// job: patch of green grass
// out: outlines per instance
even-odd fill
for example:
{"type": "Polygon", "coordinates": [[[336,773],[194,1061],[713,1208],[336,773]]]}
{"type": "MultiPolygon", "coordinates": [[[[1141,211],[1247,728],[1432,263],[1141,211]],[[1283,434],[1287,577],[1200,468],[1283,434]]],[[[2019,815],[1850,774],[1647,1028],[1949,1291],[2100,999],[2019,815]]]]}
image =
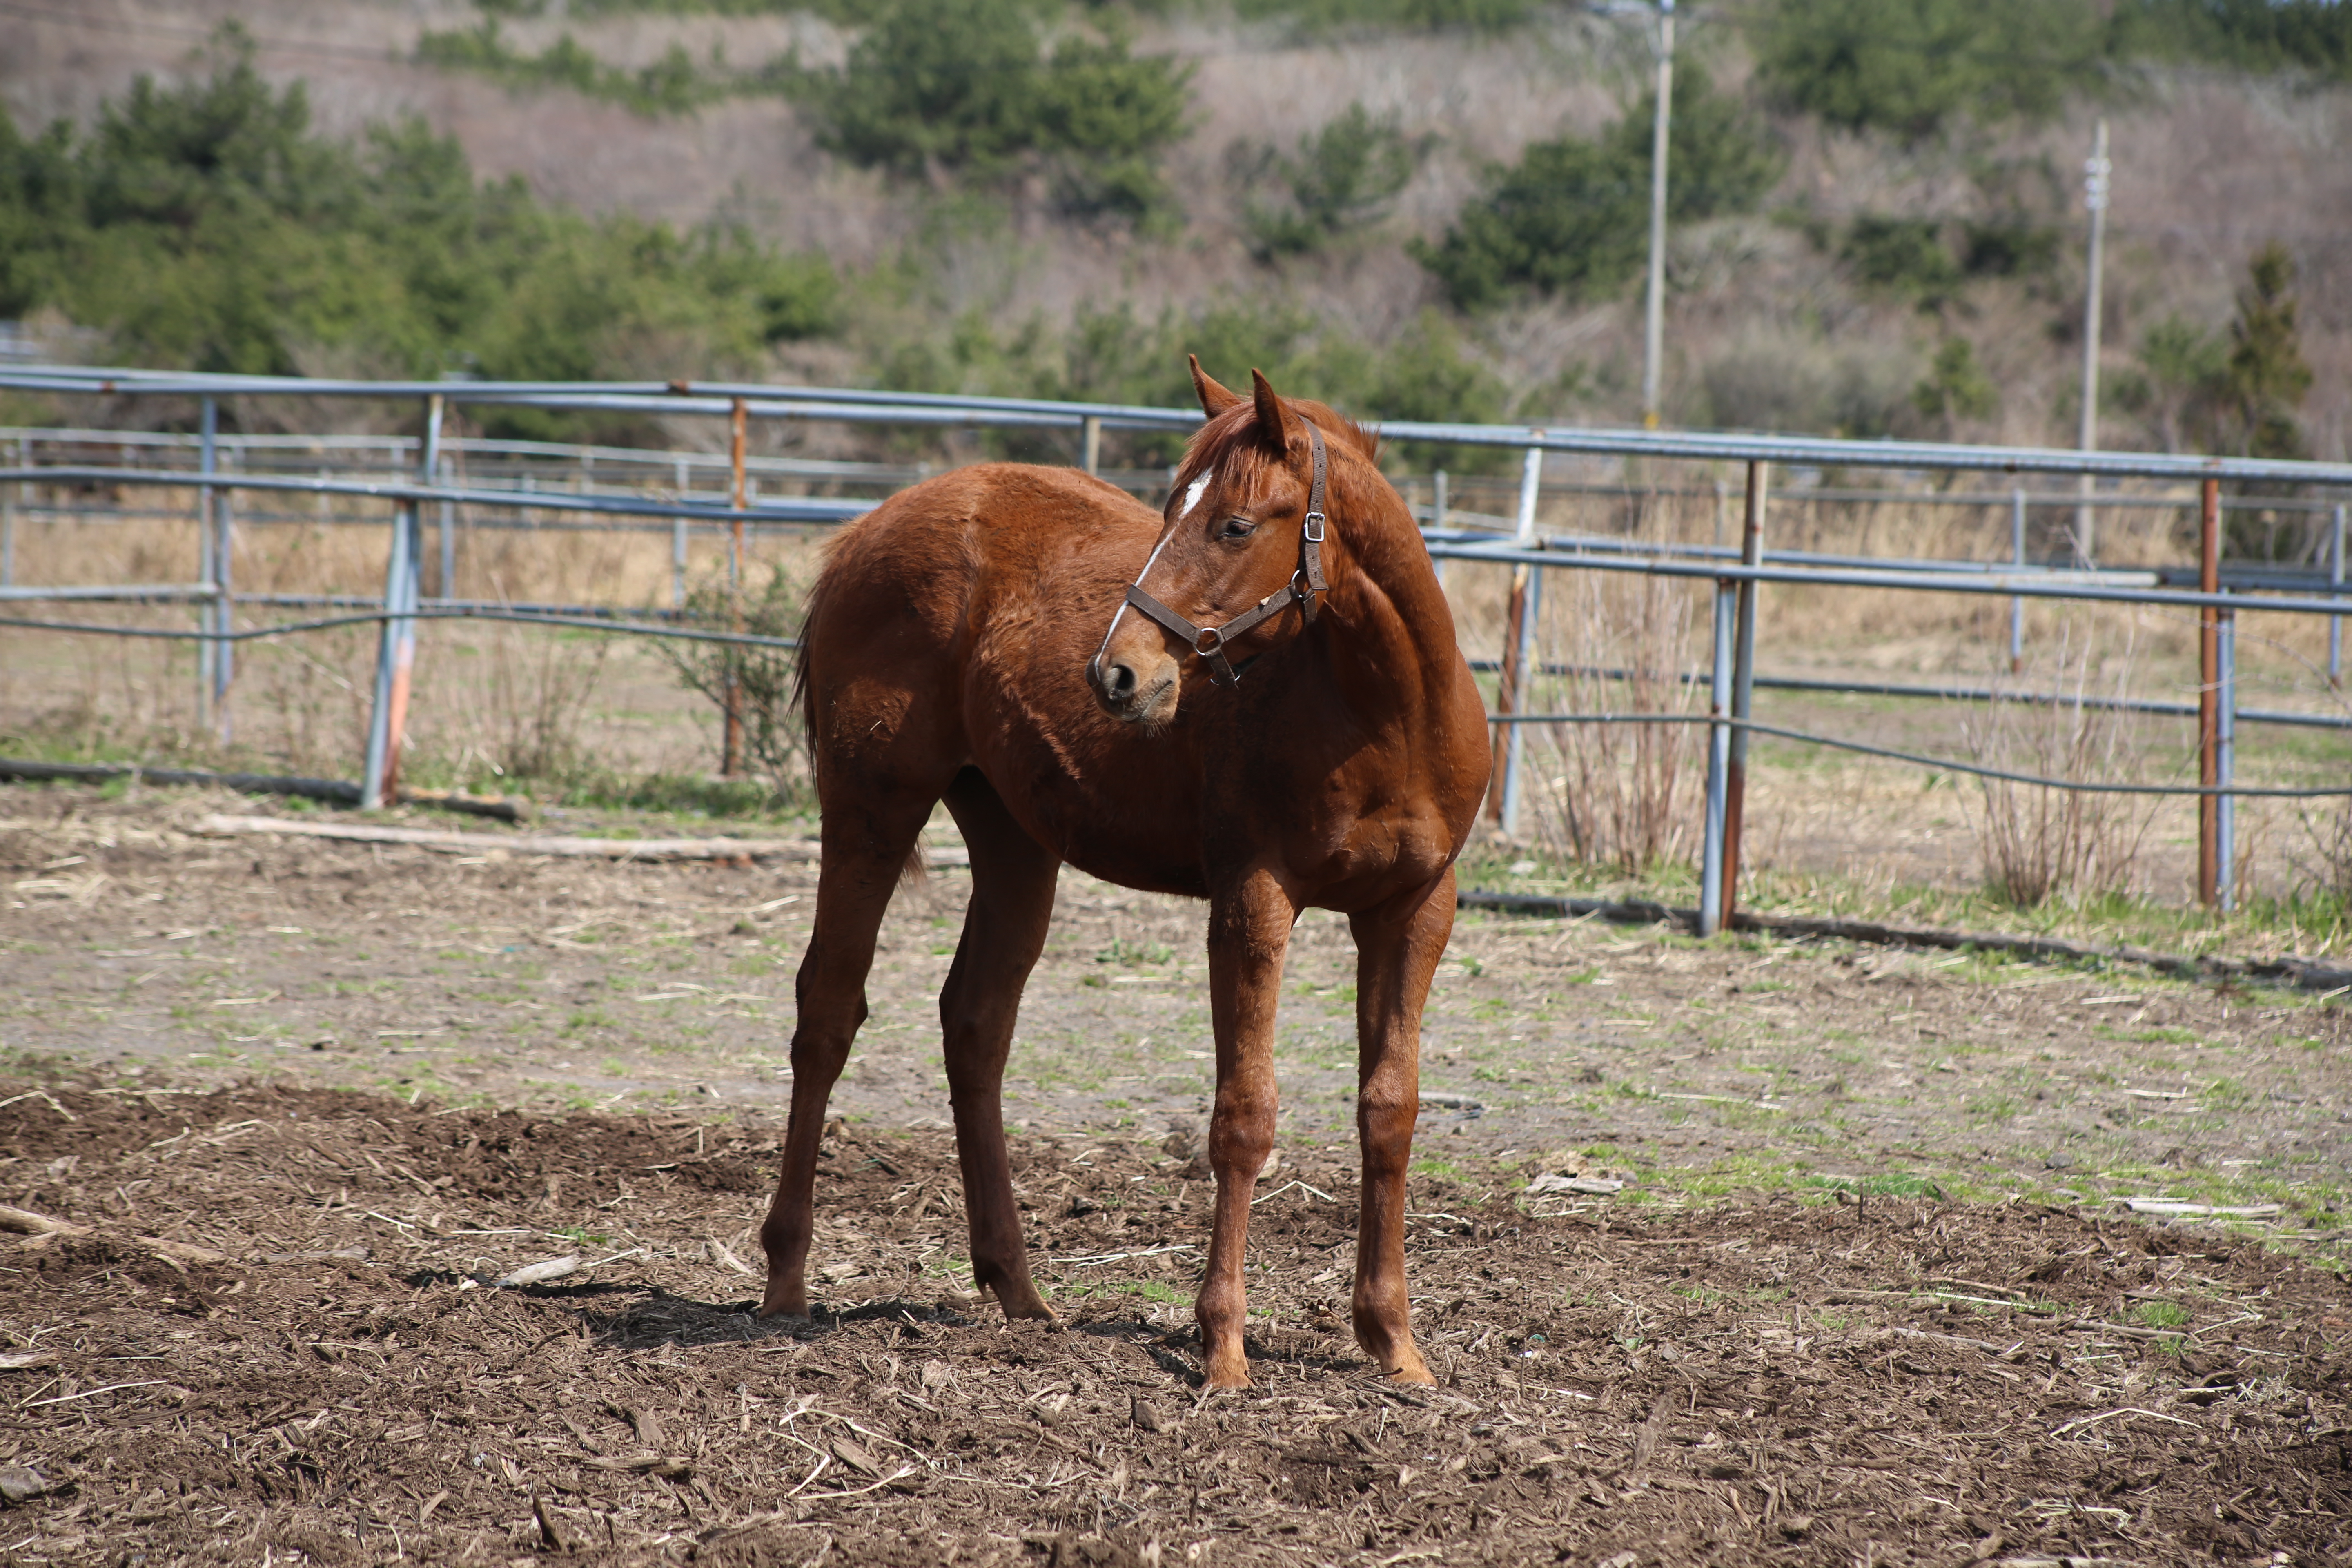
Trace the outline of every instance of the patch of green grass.
{"type": "Polygon", "coordinates": [[[1988,1094],[1969,1097],[1963,1105],[1973,1124],[1980,1126],[1997,1125],[2013,1120],[2019,1112],[2018,1101],[2007,1096],[1988,1094]]]}
{"type": "Polygon", "coordinates": [[[1940,1201],[1949,1201],[1944,1187],[1932,1179],[1914,1173],[1889,1173],[1862,1178],[1836,1177],[1807,1177],[1803,1184],[1831,1192],[1841,1190],[1863,1196],[1927,1197],[1940,1201]]]}
{"type": "Polygon", "coordinates": [[[2130,1314],[2132,1321],[2147,1328],[2163,1329],[2186,1327],[2191,1321],[2191,1315],[2187,1309],[2173,1300],[2151,1300],[2138,1302],[2130,1314]]]}
{"type": "Polygon", "coordinates": [[[609,1237],[590,1230],[584,1226],[575,1226],[552,1227],[549,1235],[565,1239],[579,1247],[607,1247],[612,1244],[609,1237]]]}
{"type": "Polygon", "coordinates": [[[2200,1096],[2200,1103],[2208,1109],[2221,1110],[2243,1109],[2254,1103],[2257,1097],[2252,1090],[2228,1078],[2216,1078],[2208,1084],[2200,1096]]]}
{"type": "Polygon", "coordinates": [[[1071,1299],[1098,1298],[1125,1296],[1161,1304],[1181,1304],[1189,1300],[1176,1289],[1161,1282],[1124,1280],[1066,1285],[1051,1289],[1051,1293],[1071,1299]]]}
{"type": "Polygon", "coordinates": [[[2095,1026],[2093,1033],[2096,1037],[2126,1043],[2197,1046],[2203,1043],[2201,1037],[2193,1031],[2174,1027],[2154,1027],[2128,1029],[2111,1025],[2095,1026]]]}

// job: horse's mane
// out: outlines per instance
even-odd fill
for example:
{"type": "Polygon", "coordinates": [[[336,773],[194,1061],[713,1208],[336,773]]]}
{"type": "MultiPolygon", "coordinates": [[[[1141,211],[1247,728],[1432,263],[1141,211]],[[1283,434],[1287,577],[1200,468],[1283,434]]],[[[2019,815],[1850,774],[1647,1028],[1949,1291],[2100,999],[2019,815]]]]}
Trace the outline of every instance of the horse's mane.
{"type": "MultiPolygon", "coordinates": [[[[1181,461],[1171,494],[1171,506],[1192,479],[1212,468],[1227,468],[1237,477],[1254,478],[1261,468],[1285,460],[1258,438],[1255,405],[1247,396],[1207,421],[1193,435],[1181,461]]],[[[1381,441],[1377,430],[1342,416],[1323,403],[1306,399],[1285,398],[1284,404],[1293,415],[1321,428],[1328,441],[1350,447],[1368,463],[1376,464],[1381,441]]]]}

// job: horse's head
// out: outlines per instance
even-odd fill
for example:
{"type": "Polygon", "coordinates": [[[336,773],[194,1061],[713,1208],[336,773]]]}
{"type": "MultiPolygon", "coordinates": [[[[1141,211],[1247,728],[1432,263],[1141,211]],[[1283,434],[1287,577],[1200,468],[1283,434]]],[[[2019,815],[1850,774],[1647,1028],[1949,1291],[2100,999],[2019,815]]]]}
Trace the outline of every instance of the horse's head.
{"type": "Polygon", "coordinates": [[[1254,397],[1244,398],[1210,379],[1194,358],[1191,374],[1208,421],[1195,437],[1175,478],[1158,543],[1114,618],[1087,675],[1100,703],[1115,716],[1150,730],[1160,729],[1175,716],[1185,664],[1197,658],[1219,685],[1233,685],[1251,662],[1297,634],[1314,619],[1323,584],[1321,564],[1328,474],[1334,445],[1361,439],[1351,426],[1332,440],[1342,423],[1318,404],[1295,407],[1277,395],[1262,374],[1253,371],[1254,397]]]}

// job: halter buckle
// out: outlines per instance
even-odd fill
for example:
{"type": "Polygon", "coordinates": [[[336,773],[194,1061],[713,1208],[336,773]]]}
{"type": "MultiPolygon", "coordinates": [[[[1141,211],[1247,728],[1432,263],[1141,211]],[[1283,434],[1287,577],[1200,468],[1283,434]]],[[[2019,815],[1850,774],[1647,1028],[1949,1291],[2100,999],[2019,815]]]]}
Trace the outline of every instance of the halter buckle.
{"type": "Polygon", "coordinates": [[[1326,541],[1326,516],[1322,511],[1310,510],[1304,515],[1303,539],[1307,542],[1318,544],[1326,541]]]}

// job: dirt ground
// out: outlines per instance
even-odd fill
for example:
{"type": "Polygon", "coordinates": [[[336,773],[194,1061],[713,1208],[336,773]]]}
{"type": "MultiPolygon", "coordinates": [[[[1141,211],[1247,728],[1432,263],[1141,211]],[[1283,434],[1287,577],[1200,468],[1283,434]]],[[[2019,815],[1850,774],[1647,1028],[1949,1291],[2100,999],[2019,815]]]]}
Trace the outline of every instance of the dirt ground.
{"type": "Polygon", "coordinates": [[[1415,1184],[1410,1250],[1421,1334],[1444,1383],[1433,1392],[1384,1386],[1343,1337],[1352,1182],[1343,1152],[1305,1152],[1266,1181],[1255,1222],[1253,1391],[1203,1398],[1186,1315],[1207,1193],[1179,1159],[1133,1137],[1022,1137],[1015,1174],[1061,1324],[1007,1324],[959,1291],[957,1182],[943,1133],[844,1128],[827,1142],[818,1258],[826,1300],[811,1323],[759,1323],[740,1263],[777,1129],[766,1121],[424,1110],[381,1098],[278,1088],[181,1092],[52,1085],[0,1110],[13,1195],[93,1227],[15,1252],[0,1274],[6,1389],[0,1483],[47,1489],[0,1515],[12,1563],[681,1561],[717,1564],[1517,1563],[2341,1563],[2352,1502],[2352,1289],[2343,1278],[2231,1238],[2107,1223],[2084,1209],[1882,1198],[1853,1207],[1767,1200],[1655,1211],[1509,1194],[1525,1163],[1489,1157],[1415,1184]],[[499,1288],[509,1270],[561,1253],[588,1266],[543,1285],[499,1288]]]}
{"type": "MultiPolygon", "coordinates": [[[[1465,915],[1429,1007],[1410,1248],[1417,1327],[1446,1385],[1427,1394],[1370,1381],[1343,1325],[1353,1218],[1351,955],[1342,924],[1311,914],[1296,935],[1281,1024],[1282,1153],[1261,1190],[1251,1257],[1255,1392],[1201,1399],[1189,1324],[1208,1189],[1187,1152],[1210,1087],[1200,909],[1065,876],[1056,931],[1024,1007],[1007,1109],[1038,1272],[1066,1326],[1004,1325],[970,1299],[934,1015],[967,884],[945,867],[893,908],[821,1184],[820,1318],[811,1326],[753,1322],[755,1243],[785,1086],[792,987],[814,865],[620,865],[194,834],[205,812],[273,809],[228,795],[0,790],[1,1201],[89,1229],[0,1246],[0,1498],[44,1488],[0,1512],[0,1561],[500,1561],[562,1549],[588,1560],[721,1563],[1579,1563],[2352,1562],[2352,1287],[2344,1273],[2352,1067],[2344,1002],[1935,954],[1465,915]],[[2257,1210],[2171,1223],[2131,1214],[2131,1196],[2257,1210]],[[535,1286],[497,1287],[515,1268],[574,1254],[586,1268],[535,1286]],[[1544,1173],[1626,1183],[1612,1195],[1527,1190],[1544,1173]]],[[[567,832],[644,826],[575,813],[567,832]]]]}

